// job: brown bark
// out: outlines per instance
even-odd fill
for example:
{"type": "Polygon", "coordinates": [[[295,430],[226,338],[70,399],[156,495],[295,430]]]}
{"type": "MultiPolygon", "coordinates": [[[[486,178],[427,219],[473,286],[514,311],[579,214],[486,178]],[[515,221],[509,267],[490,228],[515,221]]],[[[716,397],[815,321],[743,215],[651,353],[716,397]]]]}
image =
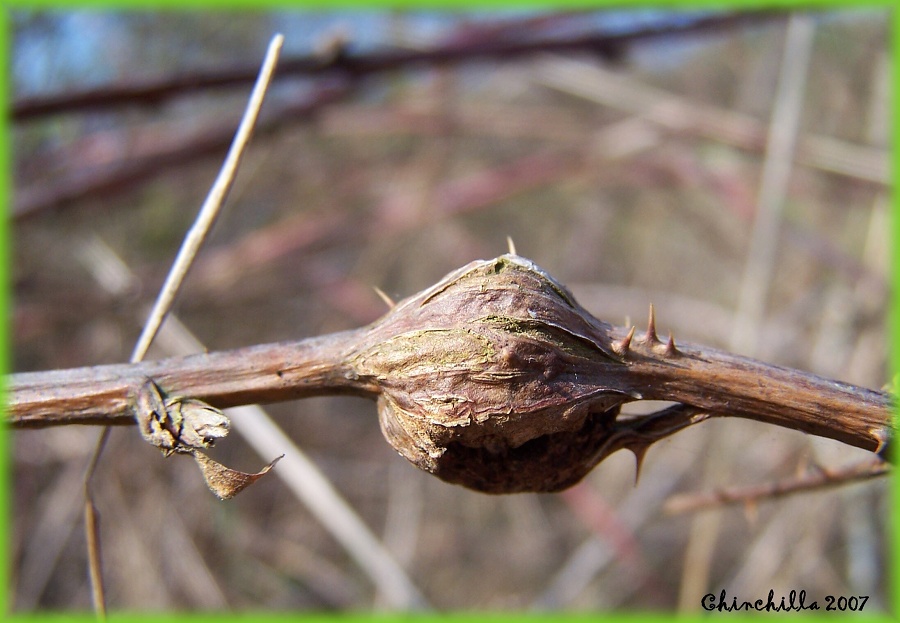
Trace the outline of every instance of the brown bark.
{"type": "Polygon", "coordinates": [[[347,378],[348,368],[342,363],[343,351],[357,339],[362,329],[292,342],[285,342],[129,364],[120,364],[41,372],[29,372],[10,375],[7,384],[9,422],[15,427],[30,428],[75,424],[127,425],[134,423],[133,396],[146,378],[151,378],[171,396],[186,396],[202,400],[218,408],[257,403],[266,403],[329,394],[367,394],[366,387],[347,378]]]}
{"type": "MultiPolygon", "coordinates": [[[[715,415],[734,416],[756,420],[838,440],[850,445],[876,452],[888,441],[891,424],[891,402],[889,394],[827,379],[808,372],[777,366],[708,347],[679,342],[675,357],[658,356],[665,348],[660,341],[654,346],[640,348],[638,352],[647,354],[635,359],[626,375],[627,383],[645,399],[668,400],[686,403],[709,411],[715,415]]],[[[626,334],[623,328],[615,328],[614,335],[621,339],[626,334]]]]}
{"type": "MultiPolygon", "coordinates": [[[[133,425],[130,396],[147,377],[156,380],[171,395],[191,396],[223,409],[244,404],[269,403],[322,395],[347,394],[376,397],[378,389],[348,377],[350,368],[339,359],[363,333],[363,329],[319,337],[131,364],[120,364],[14,374],[7,378],[8,423],[19,429],[78,424],[101,425],[133,425]]],[[[718,415],[744,417],[834,439],[875,452],[890,430],[891,400],[886,393],[822,378],[807,372],[772,365],[703,346],[679,343],[677,347],[682,356],[674,360],[647,352],[616,374],[621,385],[639,393],[643,399],[676,401],[699,407],[718,415]]],[[[612,335],[624,337],[628,331],[616,326],[612,335]]],[[[642,352],[636,344],[632,352],[642,352]]]]}

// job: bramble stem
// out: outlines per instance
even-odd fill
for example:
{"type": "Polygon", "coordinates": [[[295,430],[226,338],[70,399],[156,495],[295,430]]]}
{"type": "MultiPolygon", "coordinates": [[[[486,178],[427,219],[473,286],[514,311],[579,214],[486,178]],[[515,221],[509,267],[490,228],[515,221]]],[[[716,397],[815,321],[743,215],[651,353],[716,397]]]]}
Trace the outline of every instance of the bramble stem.
{"type": "MultiPolygon", "coordinates": [[[[635,352],[645,356],[636,356],[624,373],[626,386],[637,392],[645,399],[681,402],[709,410],[713,415],[734,416],[751,419],[838,440],[847,444],[875,452],[882,452],[890,437],[891,425],[891,402],[889,394],[827,379],[808,372],[777,366],[708,347],[679,343],[677,347],[681,355],[676,357],[653,356],[651,349],[637,348],[635,352]]],[[[625,329],[613,328],[613,336],[620,339],[626,335],[625,329]]]]}
{"type": "Polygon", "coordinates": [[[8,380],[8,420],[13,427],[30,428],[75,424],[133,425],[132,398],[145,378],[151,378],[171,396],[185,396],[202,400],[218,408],[250,404],[274,402],[319,395],[372,393],[364,385],[353,379],[351,369],[343,363],[343,353],[361,335],[362,329],[291,342],[285,342],[129,364],[119,364],[50,371],[12,374],[8,380]]]}
{"type": "MultiPolygon", "coordinates": [[[[365,328],[313,338],[153,361],[10,375],[8,384],[9,424],[20,429],[75,424],[133,424],[130,397],[147,376],[153,379],[171,395],[191,396],[221,408],[246,404],[267,403],[320,395],[346,394],[376,397],[379,388],[357,377],[345,358],[366,332],[365,328]]],[[[611,369],[609,385],[636,393],[644,399],[676,401],[708,410],[715,415],[749,418],[837,440],[874,452],[882,450],[892,426],[889,394],[830,380],[809,373],[772,365],[711,348],[679,343],[677,357],[658,355],[635,340],[626,366],[611,369]]],[[[626,336],[624,327],[611,329],[613,340],[626,336]]]]}

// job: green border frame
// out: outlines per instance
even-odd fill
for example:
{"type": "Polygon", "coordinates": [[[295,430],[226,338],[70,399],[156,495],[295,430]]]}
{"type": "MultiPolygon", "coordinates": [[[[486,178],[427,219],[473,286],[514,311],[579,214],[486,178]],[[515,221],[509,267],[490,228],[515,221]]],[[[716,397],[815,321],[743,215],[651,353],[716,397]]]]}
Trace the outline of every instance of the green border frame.
{"type": "MultiPolygon", "coordinates": [[[[458,10],[615,8],[620,9],[724,9],[775,8],[784,9],[885,8],[891,11],[891,98],[895,109],[900,101],[900,5],[889,0],[876,0],[857,4],[844,0],[795,1],[789,0],[589,0],[383,0],[368,2],[361,0],[299,0],[81,0],[71,3],[60,0],[7,0],[0,9],[0,48],[2,57],[0,99],[4,110],[9,110],[10,98],[9,62],[11,55],[10,11],[18,9],[137,9],[193,10],[204,9],[229,10],[311,9],[324,10],[364,9],[369,10],[458,10]]],[[[246,620],[295,621],[299,617],[308,622],[439,621],[448,623],[477,619],[493,623],[558,619],[576,623],[598,620],[598,614],[511,613],[392,614],[364,613],[334,614],[298,614],[251,611],[237,614],[179,613],[149,614],[111,611],[108,618],[113,621],[180,621],[187,617],[198,622],[221,623],[223,617],[246,620]]],[[[900,380],[900,262],[900,212],[897,194],[894,190],[890,200],[891,286],[888,334],[890,338],[890,376],[900,380]]],[[[95,621],[97,617],[91,613],[54,612],[11,615],[8,590],[11,577],[9,530],[3,529],[6,538],[0,539],[0,615],[11,620],[32,621],[95,621]]],[[[898,616],[900,593],[900,519],[893,513],[889,531],[891,566],[889,571],[888,614],[860,615],[859,620],[895,621],[898,616]]],[[[10,318],[10,246],[12,242],[9,220],[3,217],[0,221],[0,307],[6,320],[10,318]]],[[[718,616],[729,621],[759,620],[758,615],[719,613],[684,616],[671,613],[602,613],[603,620],[632,621],[698,620],[710,616],[718,616]]],[[[5,114],[0,124],[0,199],[8,215],[11,203],[11,138],[8,118],[5,114]]],[[[8,429],[0,426],[0,528],[10,527],[9,463],[5,460],[11,439],[8,429]]],[[[900,179],[900,159],[894,154],[900,142],[900,123],[894,122],[891,132],[891,168],[893,185],[900,179]]],[[[0,322],[0,369],[5,375],[9,370],[9,322],[0,322]]],[[[820,612],[816,613],[780,613],[792,621],[817,620],[841,615],[820,612]]],[[[891,504],[896,510],[900,497],[900,479],[895,472],[891,478],[891,504]]],[[[4,376],[0,380],[0,395],[5,395],[4,376]]],[[[895,411],[895,429],[900,427],[900,415],[895,411]]]]}
{"type": "MultiPolygon", "coordinates": [[[[10,556],[11,511],[9,451],[11,440],[11,434],[6,426],[0,426],[0,531],[4,538],[0,539],[0,611],[5,615],[10,610],[9,597],[12,563],[10,556]]],[[[3,319],[0,324],[0,396],[5,406],[6,376],[10,369],[9,338],[11,311],[11,286],[9,277],[10,249],[11,241],[9,219],[4,216],[0,221],[0,311],[3,319]]],[[[11,213],[12,176],[11,143],[8,118],[5,113],[0,123],[0,203],[4,215],[11,213]]],[[[0,58],[4,61],[0,65],[0,97],[3,112],[9,110],[10,98],[10,60],[11,54],[9,10],[0,10],[0,58]]]]}

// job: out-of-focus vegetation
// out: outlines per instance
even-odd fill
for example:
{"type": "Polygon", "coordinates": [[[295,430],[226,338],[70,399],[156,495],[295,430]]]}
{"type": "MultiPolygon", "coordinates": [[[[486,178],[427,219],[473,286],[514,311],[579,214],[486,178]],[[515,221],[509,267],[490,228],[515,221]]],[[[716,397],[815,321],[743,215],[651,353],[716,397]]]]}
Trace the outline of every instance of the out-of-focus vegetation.
{"type": "MultiPolygon", "coordinates": [[[[616,324],[644,323],[649,302],[656,306],[658,327],[682,339],[728,348],[731,343],[785,41],[784,21],[692,39],[637,46],[613,64],[585,54],[414,68],[365,78],[327,105],[254,139],[225,210],[176,307],[176,314],[213,350],[328,333],[372,321],[385,311],[373,285],[398,298],[417,292],[464,263],[505,253],[507,241],[569,286],[593,315],[616,324]],[[671,102],[703,112],[710,127],[664,121],[671,102]],[[714,125],[712,110],[731,122],[714,125]]],[[[779,480],[819,465],[836,467],[864,459],[866,453],[795,432],[729,419],[709,421],[652,448],[635,487],[633,457],[623,452],[601,465],[578,487],[559,495],[486,496],[440,482],[408,465],[382,440],[373,403],[331,397],[269,406],[268,411],[321,468],[438,609],[697,609],[702,595],[721,591],[750,601],[803,589],[823,607],[825,595],[870,595],[867,612],[886,606],[885,482],[879,481],[691,516],[665,516],[661,506],[672,494],[779,480]]],[[[799,129],[762,326],[754,338],[756,357],[870,387],[885,383],[887,67],[887,11],[818,15],[799,129]]],[[[132,430],[116,430],[95,478],[110,606],[132,610],[365,609],[385,603],[365,576],[279,480],[270,476],[230,502],[215,501],[187,459],[163,459],[132,430]]],[[[33,214],[12,224],[14,372],[126,361],[140,329],[141,309],[151,301],[225,154],[223,149],[144,179],[33,214]],[[140,276],[141,286],[125,296],[111,296],[93,277],[81,250],[98,235],[140,276]]],[[[288,52],[314,49],[311,24],[327,24],[326,16],[223,13],[119,14],[20,13],[13,16],[14,95],[69,91],[127,80],[259,62],[271,33],[284,29],[288,52]],[[70,29],[81,29],[82,45],[73,49],[70,29]]],[[[179,97],[162,105],[58,116],[13,125],[15,203],[106,174],[127,163],[146,162],[236,126],[250,86],[179,97]]],[[[13,433],[11,501],[14,609],[83,610],[90,604],[81,516],[81,478],[99,430],[69,428],[13,433]]],[[[398,46],[438,45],[466,26],[460,15],[413,28],[424,17],[384,14],[359,23],[387,28],[385,39],[398,46]]],[[[314,98],[323,84],[313,78],[276,84],[262,115],[314,98]]],[[[263,462],[234,433],[213,455],[238,469],[256,470],[263,462]]],[[[562,15],[530,26],[556,34],[578,29],[583,17],[562,15]]]]}

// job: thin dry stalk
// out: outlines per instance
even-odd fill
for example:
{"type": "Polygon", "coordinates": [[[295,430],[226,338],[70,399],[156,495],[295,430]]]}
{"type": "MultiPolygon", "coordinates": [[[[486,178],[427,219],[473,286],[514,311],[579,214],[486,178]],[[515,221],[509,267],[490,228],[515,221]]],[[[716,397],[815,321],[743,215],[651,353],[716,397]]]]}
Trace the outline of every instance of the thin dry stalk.
{"type": "Polygon", "coordinates": [[[274,448],[284,455],[275,471],[295,495],[353,558],[378,589],[380,595],[391,608],[401,610],[421,610],[429,608],[428,601],[408,575],[352,508],[340,495],[329,481],[259,406],[250,405],[227,410],[235,427],[259,455],[271,454],[274,448]]]}
{"type": "Polygon", "coordinates": [[[734,325],[735,329],[731,347],[741,352],[754,353],[767,304],[769,288],[775,269],[781,223],[798,133],[806,79],[811,53],[815,25],[810,16],[796,13],[789,20],[783,61],[774,103],[757,202],[756,211],[734,325]]]}
{"type": "MultiPolygon", "coordinates": [[[[99,515],[86,482],[84,512],[86,542],[88,554],[89,580],[90,580],[92,601],[95,612],[101,620],[106,620],[106,606],[105,585],[103,580],[101,546],[100,522],[99,515]]],[[[108,437],[108,431],[104,431],[104,435],[98,445],[98,450],[108,437]]]]}
{"type": "Polygon", "coordinates": [[[213,185],[194,223],[186,236],[132,354],[132,362],[141,360],[172,305],[195,258],[212,227],[231,188],[246,146],[250,139],[283,44],[283,35],[276,35],[269,46],[264,63],[250,97],[246,110],[225,160],[213,185]]]}
{"type": "MultiPolygon", "coordinates": [[[[749,115],[693,101],[593,63],[562,58],[550,58],[537,65],[538,81],[548,87],[621,110],[631,115],[638,115],[663,128],[679,134],[696,134],[747,150],[760,151],[765,145],[767,129],[765,124],[749,115]]],[[[809,134],[798,138],[796,157],[800,164],[821,170],[875,183],[887,185],[891,180],[889,155],[887,150],[866,145],[860,145],[818,134],[809,134]]]]}
{"type": "MultiPolygon", "coordinates": [[[[136,363],[142,360],[175,300],[191,265],[214,223],[231,187],[244,150],[250,138],[283,44],[283,35],[276,35],[270,43],[263,65],[230,150],[193,226],[188,232],[133,351],[130,362],[136,363]]],[[[104,588],[100,547],[99,514],[93,501],[91,489],[91,482],[101,455],[110,435],[110,429],[108,425],[100,435],[84,479],[86,537],[89,555],[89,567],[94,609],[101,618],[106,617],[106,600],[104,588]]]]}
{"type": "MultiPolygon", "coordinates": [[[[768,134],[766,151],[752,232],[731,337],[731,348],[751,354],[755,352],[767,305],[769,288],[774,274],[783,209],[799,127],[799,121],[815,26],[810,15],[794,14],[789,19],[782,62],[768,134]]],[[[722,520],[720,515],[708,515],[694,518],[685,554],[685,572],[682,576],[679,603],[679,610],[697,610],[698,598],[708,586],[716,542],[719,535],[722,520]]],[[[712,483],[714,478],[727,478],[731,463],[725,455],[726,450],[722,444],[713,444],[706,458],[704,481],[712,483]]]]}

